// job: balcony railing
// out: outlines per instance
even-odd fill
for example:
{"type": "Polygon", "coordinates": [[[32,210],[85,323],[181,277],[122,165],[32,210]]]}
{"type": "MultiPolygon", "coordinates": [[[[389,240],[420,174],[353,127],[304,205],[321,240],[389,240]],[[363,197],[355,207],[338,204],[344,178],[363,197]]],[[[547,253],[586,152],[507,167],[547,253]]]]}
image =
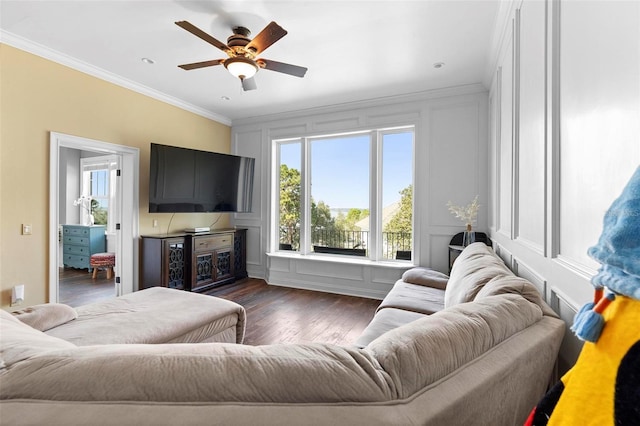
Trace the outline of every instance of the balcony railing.
{"type": "MultiPolygon", "coordinates": [[[[369,231],[349,231],[318,229],[314,229],[311,234],[312,244],[315,252],[359,256],[369,256],[369,231]]],[[[407,232],[382,232],[383,259],[396,259],[411,260],[412,242],[412,234],[407,232]]],[[[290,239],[287,234],[281,232],[280,239],[280,250],[299,250],[299,240],[297,234],[290,239]]]]}

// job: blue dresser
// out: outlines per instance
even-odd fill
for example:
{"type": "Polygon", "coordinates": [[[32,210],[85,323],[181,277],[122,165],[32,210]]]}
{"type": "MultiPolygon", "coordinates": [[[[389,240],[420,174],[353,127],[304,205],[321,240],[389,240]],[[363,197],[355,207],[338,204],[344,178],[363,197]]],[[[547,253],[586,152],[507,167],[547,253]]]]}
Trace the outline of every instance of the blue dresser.
{"type": "Polygon", "coordinates": [[[65,267],[71,267],[91,270],[90,265],[90,258],[92,254],[105,252],[106,248],[105,225],[95,225],[91,226],[75,225],[63,225],[63,230],[62,234],[63,242],[63,262],[65,267]]]}

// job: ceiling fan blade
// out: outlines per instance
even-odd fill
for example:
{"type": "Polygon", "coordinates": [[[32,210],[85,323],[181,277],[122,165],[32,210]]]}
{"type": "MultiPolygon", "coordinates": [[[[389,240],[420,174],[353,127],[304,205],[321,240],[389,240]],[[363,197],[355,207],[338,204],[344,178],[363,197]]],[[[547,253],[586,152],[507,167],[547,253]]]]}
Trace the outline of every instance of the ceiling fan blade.
{"type": "Polygon", "coordinates": [[[221,50],[227,52],[231,50],[226,44],[216,39],[187,21],[177,21],[176,24],[177,25],[207,42],[221,50]]]}
{"type": "Polygon", "coordinates": [[[244,91],[254,90],[258,89],[254,78],[252,77],[253,78],[248,78],[242,79],[242,87],[244,91]]]}
{"type": "Polygon", "coordinates": [[[195,69],[212,66],[219,65],[223,63],[225,59],[216,59],[218,60],[213,60],[194,63],[179,65],[179,67],[185,70],[190,70],[195,69]]]}
{"type": "Polygon", "coordinates": [[[273,21],[265,27],[252,41],[247,44],[245,48],[254,51],[255,54],[259,54],[265,50],[277,41],[286,35],[288,32],[281,27],[275,22],[273,21]]]}
{"type": "Polygon", "coordinates": [[[289,64],[270,60],[264,59],[258,59],[257,63],[263,68],[269,70],[283,73],[291,75],[298,77],[304,77],[307,70],[307,68],[289,64]]]}

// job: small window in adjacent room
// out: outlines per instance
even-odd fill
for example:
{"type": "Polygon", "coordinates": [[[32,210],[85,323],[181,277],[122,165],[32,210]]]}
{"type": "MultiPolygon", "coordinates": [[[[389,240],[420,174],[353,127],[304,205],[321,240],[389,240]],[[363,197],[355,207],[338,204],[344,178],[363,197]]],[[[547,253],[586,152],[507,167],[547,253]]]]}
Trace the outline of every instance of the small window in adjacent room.
{"type": "MultiPolygon", "coordinates": [[[[114,156],[102,156],[100,157],[90,157],[81,159],[81,168],[82,172],[81,191],[82,195],[91,197],[91,201],[90,214],[92,214],[96,225],[106,225],[107,233],[115,233],[115,224],[113,220],[109,220],[115,206],[115,181],[117,170],[117,158],[114,156]]],[[[82,215],[90,213],[87,211],[83,210],[82,215]]],[[[84,219],[82,223],[88,223],[84,219]]]]}

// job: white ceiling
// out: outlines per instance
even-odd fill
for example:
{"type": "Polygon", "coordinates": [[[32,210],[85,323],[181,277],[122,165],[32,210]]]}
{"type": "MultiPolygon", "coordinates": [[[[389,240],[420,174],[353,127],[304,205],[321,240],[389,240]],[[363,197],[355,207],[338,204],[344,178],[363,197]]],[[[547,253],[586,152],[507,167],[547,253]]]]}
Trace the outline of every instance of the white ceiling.
{"type": "Polygon", "coordinates": [[[229,123],[234,119],[404,94],[466,84],[481,83],[485,80],[500,0],[346,1],[331,0],[313,1],[293,0],[217,1],[25,1],[0,0],[0,25],[3,42],[36,52],[86,71],[229,123]],[[243,92],[240,83],[221,66],[185,71],[176,65],[226,57],[224,53],[174,24],[178,20],[187,20],[224,43],[235,25],[248,27],[254,36],[273,19],[289,33],[265,51],[260,57],[307,67],[308,71],[303,79],[263,69],[255,76],[258,90],[243,92]],[[153,65],[142,63],[144,57],[155,60],[153,65]],[[432,65],[438,61],[446,64],[439,70],[432,65]]]}

